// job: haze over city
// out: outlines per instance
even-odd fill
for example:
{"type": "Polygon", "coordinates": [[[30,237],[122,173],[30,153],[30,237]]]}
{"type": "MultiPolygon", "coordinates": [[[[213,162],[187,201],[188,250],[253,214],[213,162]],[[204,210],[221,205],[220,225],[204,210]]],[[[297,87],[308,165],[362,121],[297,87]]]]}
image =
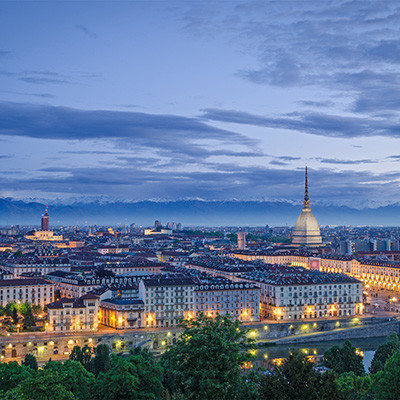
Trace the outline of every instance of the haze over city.
{"type": "Polygon", "coordinates": [[[247,200],[287,201],[299,205],[303,195],[304,167],[308,163],[310,175],[310,196],[313,204],[332,204],[356,207],[380,206],[398,202],[399,193],[399,44],[399,7],[397,2],[193,2],[152,1],[148,2],[4,2],[0,4],[0,88],[1,197],[64,204],[76,201],[123,201],[201,199],[210,201],[247,200]]]}

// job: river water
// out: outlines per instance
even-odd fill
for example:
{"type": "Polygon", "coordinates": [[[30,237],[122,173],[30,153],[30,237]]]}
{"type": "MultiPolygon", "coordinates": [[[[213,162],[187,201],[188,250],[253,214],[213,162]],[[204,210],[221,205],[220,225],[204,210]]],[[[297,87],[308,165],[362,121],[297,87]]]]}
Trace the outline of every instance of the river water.
{"type": "MultiPolygon", "coordinates": [[[[256,359],[253,364],[256,366],[261,366],[270,369],[275,365],[279,365],[289,354],[293,350],[298,350],[307,356],[312,361],[318,363],[320,362],[325,351],[335,345],[342,346],[345,340],[338,341],[316,342],[315,343],[297,344],[276,345],[265,347],[260,347],[256,352],[256,359]]],[[[364,367],[367,373],[372,360],[374,353],[379,346],[386,341],[386,337],[381,337],[377,338],[353,339],[350,342],[364,355],[363,359],[364,367]]]]}

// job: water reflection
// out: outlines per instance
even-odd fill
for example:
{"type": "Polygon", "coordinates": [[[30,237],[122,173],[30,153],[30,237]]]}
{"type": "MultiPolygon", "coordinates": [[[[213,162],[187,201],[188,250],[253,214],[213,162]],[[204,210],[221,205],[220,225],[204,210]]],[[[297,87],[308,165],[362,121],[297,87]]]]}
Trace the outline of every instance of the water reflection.
{"type": "MultiPolygon", "coordinates": [[[[321,362],[324,352],[333,346],[336,345],[342,346],[345,340],[341,340],[339,341],[320,342],[304,344],[288,344],[265,347],[261,347],[255,352],[256,359],[252,363],[253,367],[261,367],[271,369],[276,365],[281,365],[284,360],[292,350],[297,350],[301,352],[311,361],[317,363],[321,362]]],[[[371,363],[374,353],[379,346],[386,341],[386,337],[380,337],[376,338],[356,339],[351,340],[352,343],[363,356],[364,367],[367,372],[371,363]]]]}

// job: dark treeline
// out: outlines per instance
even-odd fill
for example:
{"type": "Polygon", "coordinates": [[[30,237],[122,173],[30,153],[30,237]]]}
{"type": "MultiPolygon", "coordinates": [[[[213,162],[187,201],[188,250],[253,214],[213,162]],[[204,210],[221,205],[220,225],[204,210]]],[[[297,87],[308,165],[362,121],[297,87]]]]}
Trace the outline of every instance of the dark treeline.
{"type": "Polygon", "coordinates": [[[0,399],[9,400],[152,400],[331,400],[390,400],[400,399],[400,343],[396,334],[391,335],[377,350],[368,373],[364,371],[362,356],[350,342],[346,341],[342,347],[334,346],[325,353],[321,366],[316,366],[302,354],[293,351],[284,362],[270,371],[253,368],[253,360],[257,351],[254,342],[245,331],[239,329],[240,322],[234,322],[228,317],[218,316],[215,320],[201,316],[197,319],[181,321],[183,333],[175,345],[170,348],[159,358],[155,358],[148,349],[133,348],[128,355],[111,354],[108,345],[99,344],[93,351],[89,346],[73,348],[68,361],[62,362],[49,360],[42,368],[38,368],[35,356],[27,355],[22,365],[12,362],[0,364],[0,399]]]}

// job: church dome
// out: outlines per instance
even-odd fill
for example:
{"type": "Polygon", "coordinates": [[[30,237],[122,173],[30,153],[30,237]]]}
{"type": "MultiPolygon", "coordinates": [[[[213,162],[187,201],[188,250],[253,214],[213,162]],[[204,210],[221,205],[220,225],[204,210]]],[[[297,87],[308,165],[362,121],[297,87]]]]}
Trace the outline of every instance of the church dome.
{"type": "Polygon", "coordinates": [[[305,196],[303,202],[303,208],[301,213],[296,222],[294,229],[292,233],[292,243],[300,245],[321,245],[322,241],[320,233],[320,229],[317,221],[315,217],[311,211],[309,198],[308,193],[308,183],[307,168],[306,166],[305,187],[305,196]]]}
{"type": "Polygon", "coordinates": [[[321,244],[322,242],[320,233],[320,229],[317,221],[315,217],[309,208],[303,210],[297,220],[292,234],[292,244],[321,244]]]}

